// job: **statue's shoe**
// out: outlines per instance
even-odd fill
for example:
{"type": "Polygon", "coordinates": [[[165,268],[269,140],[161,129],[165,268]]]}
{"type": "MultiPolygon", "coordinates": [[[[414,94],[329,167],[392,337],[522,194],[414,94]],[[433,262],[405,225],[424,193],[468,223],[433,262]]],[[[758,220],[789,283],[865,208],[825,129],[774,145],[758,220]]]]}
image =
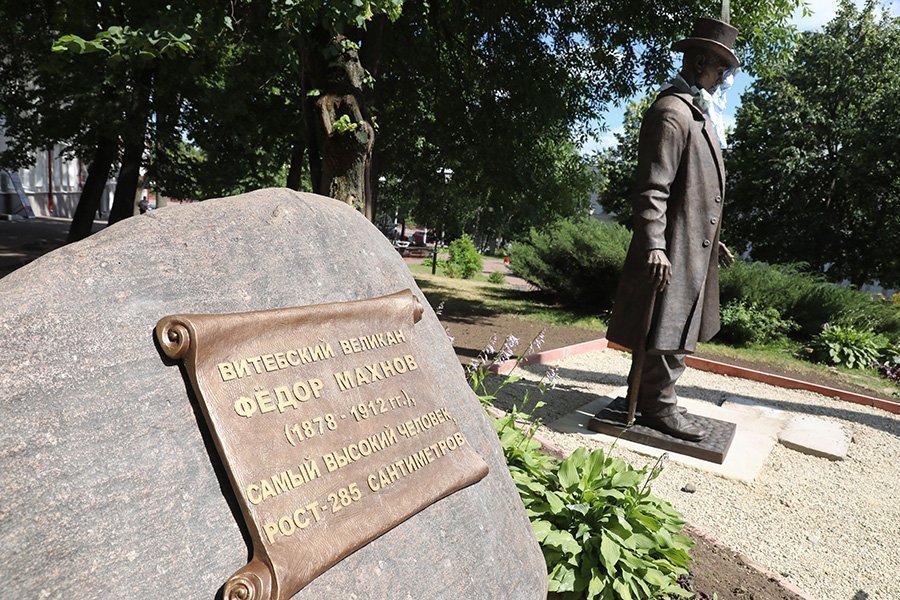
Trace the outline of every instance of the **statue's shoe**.
{"type": "Polygon", "coordinates": [[[704,439],[707,434],[706,430],[695,424],[687,418],[678,410],[669,414],[661,415],[642,415],[636,419],[637,423],[678,438],[690,441],[700,441],[704,439]]]}

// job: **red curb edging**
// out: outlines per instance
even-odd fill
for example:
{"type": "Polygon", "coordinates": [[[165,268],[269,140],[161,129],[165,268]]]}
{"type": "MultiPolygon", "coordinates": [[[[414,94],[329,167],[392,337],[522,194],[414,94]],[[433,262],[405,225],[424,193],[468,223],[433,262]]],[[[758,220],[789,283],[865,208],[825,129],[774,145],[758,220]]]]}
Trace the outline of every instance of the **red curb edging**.
{"type": "MultiPolygon", "coordinates": [[[[783,388],[804,390],[858,404],[874,407],[895,414],[900,414],[900,402],[896,402],[872,397],[861,394],[747,368],[689,355],[685,359],[686,365],[699,370],[756,381],[783,388]]],[[[599,339],[541,352],[524,357],[517,363],[516,358],[492,365],[489,369],[489,373],[502,375],[510,373],[516,365],[544,364],[572,356],[607,348],[628,352],[627,349],[604,338],[599,339]]]]}
{"type": "Polygon", "coordinates": [[[519,360],[513,359],[491,365],[489,369],[490,373],[503,375],[511,372],[516,365],[541,364],[545,364],[573,356],[607,348],[608,342],[605,337],[598,339],[536,353],[525,357],[519,360]]]}
{"type": "Polygon", "coordinates": [[[812,383],[788,377],[777,375],[698,357],[686,356],[685,363],[693,368],[722,375],[734,376],[765,383],[771,385],[791,389],[798,389],[810,391],[831,397],[835,397],[845,401],[875,407],[896,414],[900,414],[900,403],[876,398],[857,393],[812,383]]]}

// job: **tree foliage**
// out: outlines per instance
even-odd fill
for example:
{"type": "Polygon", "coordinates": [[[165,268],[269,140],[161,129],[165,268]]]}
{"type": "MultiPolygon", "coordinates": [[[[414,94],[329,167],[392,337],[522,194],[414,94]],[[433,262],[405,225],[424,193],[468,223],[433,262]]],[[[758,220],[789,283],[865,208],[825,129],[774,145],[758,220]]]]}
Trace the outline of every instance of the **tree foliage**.
{"type": "Polygon", "coordinates": [[[615,134],[616,145],[601,151],[597,157],[597,165],[601,183],[598,200],[605,211],[610,214],[621,224],[631,227],[632,219],[632,210],[629,192],[633,184],[633,179],[637,164],[640,125],[644,114],[652,103],[653,97],[647,96],[628,103],[624,118],[622,132],[615,134]]]}
{"type": "Polygon", "coordinates": [[[837,282],[845,278],[859,284],[875,278],[888,287],[900,284],[900,181],[897,159],[900,154],[900,19],[877,9],[875,0],[871,0],[859,11],[850,1],[844,0],[836,17],[819,33],[804,33],[794,58],[780,75],[763,75],[743,97],[729,158],[729,217],[725,229],[729,243],[750,246],[753,258],[770,262],[806,262],[837,282]]]}
{"type": "MultiPolygon", "coordinates": [[[[201,198],[231,194],[266,185],[285,184],[337,195],[370,198],[383,179],[379,198],[385,213],[407,215],[451,233],[477,232],[479,240],[516,236],[534,223],[580,212],[594,180],[577,149],[601,119],[605,103],[628,96],[665,76],[670,67],[672,41],[687,34],[697,16],[718,13],[719,2],[666,0],[649,10],[639,5],[541,0],[535,2],[447,0],[408,4],[395,0],[185,2],[181,0],[106,3],[66,0],[36,7],[6,2],[0,9],[6,28],[0,39],[1,111],[12,143],[1,160],[8,168],[23,165],[31,151],[62,141],[88,162],[110,154],[134,180],[141,165],[154,186],[171,196],[201,198]],[[328,183],[351,170],[356,174],[337,186],[328,183]]],[[[774,0],[764,3],[734,0],[733,20],[745,33],[739,51],[756,65],[773,65],[784,58],[793,34],[786,24],[798,0],[774,0]]]]}
{"type": "MultiPolygon", "coordinates": [[[[605,104],[662,82],[671,69],[671,43],[687,34],[698,15],[718,15],[719,2],[661,2],[648,11],[642,5],[553,1],[530,2],[450,0],[427,5],[410,4],[392,30],[379,83],[379,118],[383,128],[381,147],[376,147],[376,167],[389,185],[380,192],[382,207],[451,229],[479,229],[484,236],[513,236],[527,232],[530,225],[584,210],[593,179],[585,161],[575,151],[601,122],[605,104]],[[444,175],[447,169],[453,170],[449,181],[444,175]]],[[[739,53],[760,68],[770,68],[783,60],[795,34],[787,22],[798,1],[733,2],[732,19],[745,32],[740,41],[739,53]]]]}

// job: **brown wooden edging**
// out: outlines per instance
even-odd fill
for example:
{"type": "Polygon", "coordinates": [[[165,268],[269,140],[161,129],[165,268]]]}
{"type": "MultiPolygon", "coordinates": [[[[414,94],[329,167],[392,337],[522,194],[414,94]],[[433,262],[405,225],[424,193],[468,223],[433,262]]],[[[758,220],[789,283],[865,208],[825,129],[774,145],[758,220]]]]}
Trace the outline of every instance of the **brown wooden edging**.
{"type": "MultiPolygon", "coordinates": [[[[876,398],[861,394],[747,368],[689,355],[685,359],[686,365],[699,370],[756,381],[783,388],[805,390],[850,402],[878,408],[894,414],[900,414],[900,402],[876,398]]],[[[627,349],[609,341],[605,338],[595,340],[537,353],[523,358],[517,363],[514,358],[491,366],[490,373],[502,374],[510,373],[516,365],[545,364],[571,356],[608,348],[627,352],[627,349]]]]}

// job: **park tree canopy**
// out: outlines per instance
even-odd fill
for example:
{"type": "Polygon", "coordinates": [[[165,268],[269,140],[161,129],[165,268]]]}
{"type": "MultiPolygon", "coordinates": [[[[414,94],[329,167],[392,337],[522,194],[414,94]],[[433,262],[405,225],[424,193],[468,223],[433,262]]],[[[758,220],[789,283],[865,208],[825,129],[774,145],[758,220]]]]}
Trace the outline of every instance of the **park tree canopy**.
{"type": "Polygon", "coordinates": [[[900,19],[878,9],[874,0],[859,11],[851,2],[844,0],[836,17],[819,33],[805,33],[799,42],[796,55],[781,73],[761,76],[743,96],[728,164],[730,189],[725,230],[729,243],[749,247],[753,258],[770,262],[804,262],[836,281],[847,279],[859,285],[875,278],[887,287],[900,285],[900,121],[900,19]]]}
{"type": "MultiPolygon", "coordinates": [[[[363,206],[374,217],[371,200],[380,179],[385,185],[378,199],[386,212],[411,214],[438,227],[510,236],[551,215],[573,213],[582,207],[592,180],[576,148],[601,124],[604,105],[661,80],[671,67],[670,43],[687,33],[698,16],[719,15],[720,2],[663,0],[652,5],[558,0],[477,2],[473,0],[296,2],[285,0],[223,3],[140,0],[125,0],[114,5],[69,0],[35,11],[6,2],[0,10],[9,34],[0,39],[1,65],[7,84],[0,92],[0,108],[14,143],[4,162],[55,142],[73,143],[73,151],[91,162],[90,184],[96,165],[119,163],[124,199],[141,165],[156,188],[177,196],[209,197],[284,181],[297,189],[305,179],[311,188],[363,206]]],[[[733,1],[732,20],[742,31],[739,53],[762,72],[786,59],[794,36],[788,19],[801,0],[733,1]]]]}
{"type": "MultiPolygon", "coordinates": [[[[484,238],[516,236],[533,224],[584,210],[595,179],[576,149],[601,127],[606,103],[627,97],[666,78],[672,67],[671,43],[687,33],[698,15],[719,15],[719,2],[660,2],[652,5],[556,1],[532,2],[449,0],[428,5],[408,4],[392,30],[378,86],[379,119],[383,126],[382,144],[376,147],[376,167],[388,187],[380,192],[379,203],[393,214],[414,216],[417,221],[472,231],[477,227],[484,238]]],[[[733,2],[732,19],[744,32],[739,51],[760,70],[773,68],[786,57],[795,33],[787,23],[797,2],[733,2]]]]}

